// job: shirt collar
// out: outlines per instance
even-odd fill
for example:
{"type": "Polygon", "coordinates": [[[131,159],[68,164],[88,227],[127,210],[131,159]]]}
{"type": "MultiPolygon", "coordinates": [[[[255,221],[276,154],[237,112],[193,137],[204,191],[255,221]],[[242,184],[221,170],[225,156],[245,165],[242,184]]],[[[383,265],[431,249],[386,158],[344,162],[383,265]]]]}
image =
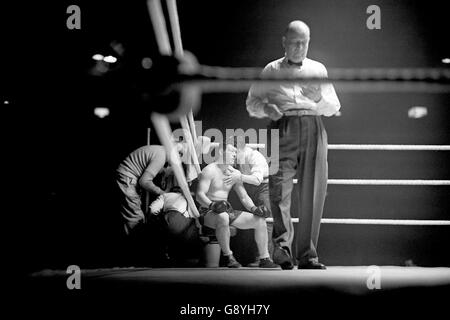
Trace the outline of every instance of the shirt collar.
{"type": "Polygon", "coordinates": [[[304,62],[304,60],[298,63],[292,62],[286,57],[284,57],[283,61],[283,65],[284,63],[285,67],[292,68],[301,68],[303,66],[304,62]]]}

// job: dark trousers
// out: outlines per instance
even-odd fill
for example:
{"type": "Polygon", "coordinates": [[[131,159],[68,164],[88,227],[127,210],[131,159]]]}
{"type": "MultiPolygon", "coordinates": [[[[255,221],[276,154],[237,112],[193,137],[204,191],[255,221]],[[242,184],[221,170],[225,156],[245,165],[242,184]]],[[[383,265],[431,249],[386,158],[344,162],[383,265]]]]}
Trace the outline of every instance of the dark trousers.
{"type": "Polygon", "coordinates": [[[126,234],[130,233],[132,229],[145,219],[145,217],[142,206],[141,191],[137,182],[139,178],[137,177],[129,177],[122,174],[118,174],[116,181],[121,192],[120,201],[120,212],[122,216],[124,223],[124,229],[126,234]]]}
{"type": "Polygon", "coordinates": [[[156,215],[149,215],[146,223],[140,223],[136,225],[126,237],[125,242],[125,262],[131,265],[142,267],[189,266],[193,266],[197,265],[202,255],[203,245],[193,218],[187,218],[177,211],[169,211],[156,215]]]}
{"type": "MultiPolygon", "coordinates": [[[[249,196],[252,200],[256,206],[263,205],[270,210],[271,206],[270,202],[269,189],[268,183],[262,183],[257,186],[249,184],[244,183],[244,186],[249,196]]],[[[273,223],[267,223],[268,239],[268,250],[271,258],[273,254],[273,242],[272,238],[273,228],[273,223]]]]}
{"type": "Polygon", "coordinates": [[[163,213],[164,221],[164,226],[166,229],[166,238],[168,242],[168,251],[170,258],[175,259],[176,262],[180,264],[187,264],[189,260],[195,259],[200,260],[204,244],[200,238],[198,229],[193,218],[187,218],[177,211],[168,211],[163,213]]]}
{"type": "Polygon", "coordinates": [[[315,260],[318,256],[316,251],[327,186],[328,173],[327,156],[327,135],[320,116],[288,116],[270,124],[270,129],[279,129],[279,170],[274,174],[270,176],[269,183],[271,208],[274,221],[273,237],[275,242],[282,246],[288,247],[291,253],[294,234],[294,226],[291,220],[291,197],[293,189],[293,179],[298,177],[299,208],[295,208],[298,212],[299,222],[296,227],[297,234],[296,243],[296,257],[299,264],[303,264],[310,260],[315,260]]]}

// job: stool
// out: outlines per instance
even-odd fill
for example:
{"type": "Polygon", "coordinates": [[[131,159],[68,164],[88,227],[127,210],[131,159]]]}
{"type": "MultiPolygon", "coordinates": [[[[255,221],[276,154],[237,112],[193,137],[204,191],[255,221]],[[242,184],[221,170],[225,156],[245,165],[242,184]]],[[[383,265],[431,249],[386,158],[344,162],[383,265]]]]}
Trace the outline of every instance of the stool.
{"type": "MultiPolygon", "coordinates": [[[[204,266],[208,268],[215,268],[219,267],[221,254],[221,249],[219,244],[215,235],[215,230],[204,226],[202,227],[203,235],[201,236],[208,238],[203,251],[203,256],[204,266]]],[[[237,232],[236,228],[230,225],[230,237],[235,236],[237,232]]]]}

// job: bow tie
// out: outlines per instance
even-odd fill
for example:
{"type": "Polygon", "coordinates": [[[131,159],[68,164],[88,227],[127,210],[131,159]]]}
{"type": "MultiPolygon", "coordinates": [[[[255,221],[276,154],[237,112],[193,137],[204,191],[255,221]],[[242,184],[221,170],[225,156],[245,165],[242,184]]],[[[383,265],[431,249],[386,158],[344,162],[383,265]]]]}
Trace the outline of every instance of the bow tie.
{"type": "Polygon", "coordinates": [[[302,65],[302,61],[297,63],[289,60],[288,58],[287,61],[288,65],[293,66],[301,67],[302,65]]]}

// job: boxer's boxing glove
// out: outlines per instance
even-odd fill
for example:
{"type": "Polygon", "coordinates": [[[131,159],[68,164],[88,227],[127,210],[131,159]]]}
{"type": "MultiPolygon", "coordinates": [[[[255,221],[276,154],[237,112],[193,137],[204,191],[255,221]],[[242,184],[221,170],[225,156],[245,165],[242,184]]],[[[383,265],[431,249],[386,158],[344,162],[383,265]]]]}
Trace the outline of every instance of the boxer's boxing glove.
{"type": "Polygon", "coordinates": [[[231,204],[227,201],[224,200],[220,201],[214,201],[209,205],[209,209],[213,211],[214,213],[218,213],[229,212],[230,208],[232,210],[231,204]]]}
{"type": "Polygon", "coordinates": [[[254,215],[259,216],[265,218],[269,217],[270,216],[270,212],[266,206],[262,205],[258,206],[254,206],[251,211],[254,215]]]}

